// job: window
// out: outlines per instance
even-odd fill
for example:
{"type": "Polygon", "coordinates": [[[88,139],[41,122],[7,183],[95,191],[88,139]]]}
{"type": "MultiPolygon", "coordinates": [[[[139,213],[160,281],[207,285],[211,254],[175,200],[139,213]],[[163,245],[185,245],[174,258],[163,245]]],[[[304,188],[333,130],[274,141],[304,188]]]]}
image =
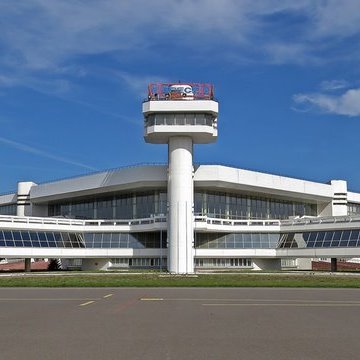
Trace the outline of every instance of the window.
{"type": "Polygon", "coordinates": [[[194,236],[195,238],[195,248],[213,248],[222,249],[229,248],[233,249],[260,248],[276,248],[279,241],[280,234],[254,233],[231,233],[227,234],[219,233],[206,233],[196,232],[194,236]]]}
{"type": "Polygon", "coordinates": [[[17,204],[16,203],[12,204],[0,205],[0,215],[16,215],[17,213],[17,204]]]}
{"type": "Polygon", "coordinates": [[[241,194],[235,194],[206,191],[196,191],[195,194],[194,206],[196,215],[206,215],[210,217],[214,217],[234,219],[286,219],[293,216],[301,216],[306,215],[313,216],[317,216],[317,208],[316,204],[308,204],[281,200],[269,198],[254,197],[241,194]]]}
{"type": "Polygon", "coordinates": [[[194,266],[197,268],[250,268],[252,267],[252,263],[251,259],[243,258],[195,258],[194,261],[194,266]]]}
{"type": "Polygon", "coordinates": [[[347,205],[348,211],[348,215],[360,215],[360,204],[354,203],[348,203],[347,205]]]}

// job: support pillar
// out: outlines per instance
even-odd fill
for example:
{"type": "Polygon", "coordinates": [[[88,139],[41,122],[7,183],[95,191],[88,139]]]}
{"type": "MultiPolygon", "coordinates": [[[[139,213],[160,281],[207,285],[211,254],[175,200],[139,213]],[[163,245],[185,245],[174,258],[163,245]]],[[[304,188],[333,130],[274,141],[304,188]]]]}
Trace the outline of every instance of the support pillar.
{"type": "Polygon", "coordinates": [[[169,204],[168,221],[168,270],[172,273],[183,274],[194,273],[193,228],[193,167],[192,160],[193,142],[191,137],[183,136],[177,136],[175,137],[170,137],[168,148],[169,153],[168,186],[168,200],[169,204]]]}
{"type": "Polygon", "coordinates": [[[347,216],[348,212],[347,205],[347,182],[343,180],[331,180],[331,185],[333,190],[332,211],[332,216],[347,216]]]}
{"type": "Polygon", "coordinates": [[[25,272],[31,272],[31,258],[25,258],[25,272]]]}
{"type": "Polygon", "coordinates": [[[35,183],[31,182],[20,182],[18,183],[17,196],[17,216],[31,216],[31,208],[30,195],[30,191],[32,186],[36,185],[35,183]]]}
{"type": "Polygon", "coordinates": [[[331,258],[331,272],[337,272],[337,258],[331,258]]]}

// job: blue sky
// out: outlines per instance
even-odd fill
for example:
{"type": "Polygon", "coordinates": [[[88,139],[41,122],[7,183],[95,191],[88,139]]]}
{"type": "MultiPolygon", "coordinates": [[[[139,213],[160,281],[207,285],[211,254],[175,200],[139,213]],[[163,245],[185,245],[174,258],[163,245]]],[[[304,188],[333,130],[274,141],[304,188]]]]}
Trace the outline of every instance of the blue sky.
{"type": "Polygon", "coordinates": [[[141,101],[146,95],[146,87],[148,82],[212,82],[220,105],[218,143],[195,146],[195,163],[221,163],[258,171],[323,182],[333,179],[347,179],[349,189],[360,191],[359,155],[360,151],[360,2],[356,0],[329,1],[297,0],[242,0],[197,0],[157,1],[134,0],[130,2],[118,0],[91,1],[69,0],[2,0],[0,4],[0,192],[15,189],[17,181],[39,182],[139,163],[166,163],[166,146],[144,144],[141,101]]]}

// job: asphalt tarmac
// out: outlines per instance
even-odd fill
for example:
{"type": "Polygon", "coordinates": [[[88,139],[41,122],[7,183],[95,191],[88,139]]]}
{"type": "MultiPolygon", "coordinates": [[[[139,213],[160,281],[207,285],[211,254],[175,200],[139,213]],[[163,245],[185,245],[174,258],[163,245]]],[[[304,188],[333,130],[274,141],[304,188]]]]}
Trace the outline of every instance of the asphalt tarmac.
{"type": "Polygon", "coordinates": [[[114,359],[251,359],[307,360],[312,359],[360,359],[360,289],[354,289],[215,288],[58,288],[50,289],[0,288],[0,358],[21,360],[114,359]]]}

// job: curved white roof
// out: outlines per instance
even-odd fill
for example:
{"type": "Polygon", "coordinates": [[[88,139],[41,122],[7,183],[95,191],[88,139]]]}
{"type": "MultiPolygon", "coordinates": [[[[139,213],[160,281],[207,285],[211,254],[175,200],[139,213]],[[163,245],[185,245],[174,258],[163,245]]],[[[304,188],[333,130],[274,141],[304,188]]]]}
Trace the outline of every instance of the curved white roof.
{"type": "MultiPolygon", "coordinates": [[[[195,169],[194,186],[199,189],[211,189],[220,191],[256,193],[258,195],[272,195],[292,199],[306,199],[312,201],[330,201],[333,196],[333,190],[331,185],[268,174],[219,165],[200,165],[195,169]]],[[[154,188],[167,188],[167,165],[160,166],[156,165],[145,165],[118,169],[42,184],[32,187],[30,195],[32,202],[38,202],[49,201],[74,197],[79,197],[125,190],[138,191],[154,188]]],[[[351,198],[359,198],[359,194],[352,193],[351,198]]]]}

